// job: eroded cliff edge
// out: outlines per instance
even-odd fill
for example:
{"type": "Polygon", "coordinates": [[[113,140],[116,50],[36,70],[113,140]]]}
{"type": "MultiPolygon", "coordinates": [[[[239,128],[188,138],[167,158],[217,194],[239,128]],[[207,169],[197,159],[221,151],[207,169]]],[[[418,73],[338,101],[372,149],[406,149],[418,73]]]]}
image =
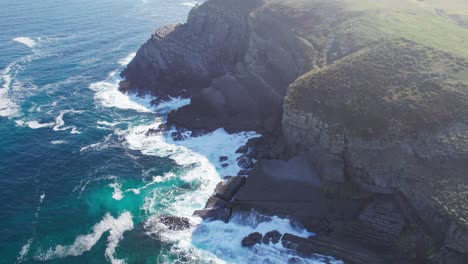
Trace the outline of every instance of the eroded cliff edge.
{"type": "Polygon", "coordinates": [[[150,92],[163,99],[169,96],[191,97],[193,103],[169,114],[169,124],[204,133],[224,126],[228,131],[255,130],[265,135],[265,139],[252,142],[257,150],[252,156],[259,161],[249,173],[249,178],[233,199],[216,206],[245,210],[252,208],[267,213],[293,217],[312,229],[330,237],[359,242],[366,247],[380,249],[392,258],[396,252],[406,255],[399,260],[441,263],[463,263],[467,261],[468,230],[468,169],[468,70],[467,29],[448,19],[440,7],[420,6],[418,1],[402,1],[397,9],[387,0],[369,7],[366,1],[318,1],[210,0],[192,10],[186,24],[167,26],[156,31],[121,75],[125,78],[120,87],[122,91],[150,92]]]}

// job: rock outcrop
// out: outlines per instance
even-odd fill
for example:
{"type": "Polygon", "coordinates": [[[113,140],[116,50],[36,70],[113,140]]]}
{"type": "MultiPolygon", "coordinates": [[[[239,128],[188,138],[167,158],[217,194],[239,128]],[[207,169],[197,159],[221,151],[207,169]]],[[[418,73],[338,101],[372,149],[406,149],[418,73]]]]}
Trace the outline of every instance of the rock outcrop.
{"type": "Polygon", "coordinates": [[[312,67],[313,59],[312,48],[309,43],[291,33],[283,13],[279,12],[270,4],[262,0],[212,0],[191,10],[186,24],[167,26],[157,30],[141,48],[122,74],[125,79],[119,86],[122,91],[128,90],[154,94],[163,98],[169,96],[192,97],[192,103],[170,114],[169,123],[193,130],[197,129],[213,130],[222,126],[229,131],[251,130],[264,131],[272,131],[279,126],[281,118],[282,102],[289,84],[312,67]]]}

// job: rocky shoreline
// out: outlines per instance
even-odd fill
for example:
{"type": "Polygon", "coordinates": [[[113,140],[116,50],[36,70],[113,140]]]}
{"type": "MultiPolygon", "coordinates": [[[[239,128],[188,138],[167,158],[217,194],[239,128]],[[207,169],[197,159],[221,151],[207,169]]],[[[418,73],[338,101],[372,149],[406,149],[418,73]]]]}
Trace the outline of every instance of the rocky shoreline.
{"type": "MultiPolygon", "coordinates": [[[[347,23],[368,13],[349,11],[345,5],[317,1],[209,0],[191,11],[186,24],[163,27],[155,32],[122,74],[121,90],[153,94],[162,99],[172,96],[191,97],[191,104],[170,113],[166,124],[150,133],[176,128],[172,135],[175,140],[183,140],[184,131],[191,130],[194,137],[222,127],[229,133],[250,130],[259,132],[264,137],[252,139],[237,152],[243,155],[237,160],[243,171],[222,180],[203,209],[193,213],[206,221],[220,220],[228,223],[233,213],[255,210],[262,214],[288,218],[318,234],[314,237],[302,238],[287,234],[277,234],[274,229],[265,234],[253,233],[238,243],[251,247],[258,243],[279,243],[303,256],[314,254],[330,255],[349,263],[468,263],[468,129],[468,82],[464,78],[468,72],[468,58],[411,40],[378,32],[378,39],[348,28],[347,23]]],[[[184,219],[163,218],[162,222],[175,229],[189,227],[184,219]]],[[[218,157],[222,165],[224,157],[218,157]]]]}

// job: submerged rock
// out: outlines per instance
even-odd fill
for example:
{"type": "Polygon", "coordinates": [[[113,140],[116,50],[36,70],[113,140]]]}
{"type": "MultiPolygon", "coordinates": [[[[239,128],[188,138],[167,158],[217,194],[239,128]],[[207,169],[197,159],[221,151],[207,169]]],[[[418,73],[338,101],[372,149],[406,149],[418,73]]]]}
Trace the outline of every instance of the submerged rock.
{"type": "Polygon", "coordinates": [[[179,231],[188,229],[192,226],[189,219],[184,217],[172,216],[161,216],[158,221],[168,227],[168,229],[175,231],[179,231]]]}
{"type": "Polygon", "coordinates": [[[242,247],[251,247],[261,242],[262,240],[263,235],[261,233],[255,232],[256,233],[252,233],[245,237],[241,242],[242,247]]]}

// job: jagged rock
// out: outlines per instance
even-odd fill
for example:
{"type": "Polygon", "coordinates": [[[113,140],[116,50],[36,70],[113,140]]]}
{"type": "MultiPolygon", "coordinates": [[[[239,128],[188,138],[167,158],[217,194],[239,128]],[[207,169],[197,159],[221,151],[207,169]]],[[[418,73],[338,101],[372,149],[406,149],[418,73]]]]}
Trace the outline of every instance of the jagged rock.
{"type": "Polygon", "coordinates": [[[205,206],[205,208],[223,208],[227,206],[228,204],[229,203],[217,197],[211,196],[208,200],[205,206]]]}
{"type": "Polygon", "coordinates": [[[262,240],[263,235],[260,233],[256,232],[250,234],[244,238],[243,239],[241,242],[242,247],[251,247],[261,242],[262,240]]]}
{"type": "Polygon", "coordinates": [[[158,221],[168,227],[168,229],[175,231],[179,231],[187,229],[191,227],[192,226],[189,219],[184,217],[170,216],[161,216],[158,221]]]}
{"type": "Polygon", "coordinates": [[[222,166],[220,167],[225,168],[229,166],[229,164],[225,163],[224,163],[220,165],[222,166]]]}
{"type": "Polygon", "coordinates": [[[229,220],[231,216],[231,209],[225,208],[216,208],[212,209],[207,209],[197,210],[194,212],[194,216],[197,216],[202,218],[203,220],[208,221],[214,221],[218,220],[222,221],[226,223],[230,221],[229,220]]]}
{"type": "Polygon", "coordinates": [[[263,240],[262,240],[264,244],[269,244],[270,242],[274,244],[277,244],[281,239],[282,235],[279,231],[275,230],[268,232],[263,236],[263,240]]]}
{"type": "Polygon", "coordinates": [[[236,176],[228,179],[219,183],[216,188],[214,194],[214,196],[222,199],[226,201],[231,201],[234,196],[240,188],[245,182],[246,178],[242,176],[236,176]]]}
{"type": "Polygon", "coordinates": [[[242,155],[236,159],[239,166],[243,169],[250,169],[252,168],[254,164],[251,158],[246,155],[242,155]]]}
{"type": "Polygon", "coordinates": [[[228,160],[228,157],[226,156],[220,156],[219,158],[219,162],[224,162],[228,160]]]}
{"type": "Polygon", "coordinates": [[[281,105],[288,85],[305,71],[312,68],[313,47],[306,41],[295,36],[291,30],[283,25],[284,14],[264,0],[226,0],[224,1],[208,1],[201,5],[192,9],[186,23],[181,25],[171,25],[158,29],[140,49],[133,60],[121,74],[126,79],[120,83],[120,90],[125,91],[131,90],[143,93],[150,92],[162,98],[180,96],[191,97],[192,103],[168,115],[169,123],[192,130],[199,128],[213,130],[223,126],[228,132],[252,130],[267,131],[275,129],[281,122],[281,105]]]}

